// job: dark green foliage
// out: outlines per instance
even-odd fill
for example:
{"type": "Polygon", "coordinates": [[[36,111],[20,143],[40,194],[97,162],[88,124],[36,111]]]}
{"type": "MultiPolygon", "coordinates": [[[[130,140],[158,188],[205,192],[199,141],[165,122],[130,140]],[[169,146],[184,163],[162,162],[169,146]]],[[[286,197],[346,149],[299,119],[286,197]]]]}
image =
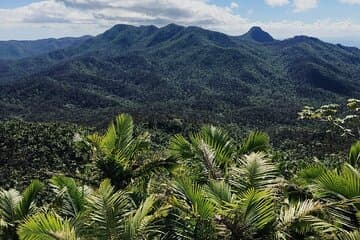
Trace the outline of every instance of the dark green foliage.
{"type": "Polygon", "coordinates": [[[243,154],[248,154],[252,152],[266,152],[269,148],[270,144],[270,140],[269,136],[265,133],[261,132],[251,132],[248,136],[244,141],[241,147],[241,148],[240,152],[243,154]]]}
{"type": "MultiPolygon", "coordinates": [[[[327,101],[337,101],[347,96],[359,96],[358,77],[359,50],[328,44],[316,39],[307,37],[297,37],[281,41],[273,41],[262,43],[250,40],[245,36],[235,37],[194,27],[185,27],[170,25],[160,28],[149,26],[136,27],[118,24],[104,33],[62,50],[49,53],[38,57],[3,63],[0,75],[0,82],[6,84],[0,87],[1,118],[22,117],[29,120],[59,120],[84,123],[101,124],[108,121],[118,112],[128,112],[145,120],[156,118],[161,121],[171,118],[182,119],[189,122],[206,123],[233,123],[261,127],[276,123],[281,125],[294,124],[294,115],[304,103],[318,104],[327,101]]],[[[261,40],[271,40],[269,35],[254,27],[248,34],[260,35],[261,40]]]]}
{"type": "Polygon", "coordinates": [[[151,159],[145,159],[143,153],[148,151],[150,146],[150,135],[146,132],[137,136],[134,133],[134,125],[132,117],[127,114],[122,114],[117,116],[102,136],[97,133],[87,136],[92,147],[93,158],[97,166],[101,171],[104,178],[109,178],[116,187],[121,188],[126,186],[136,178],[145,178],[157,170],[163,168],[171,167],[173,162],[165,160],[154,159],[150,156],[145,156],[151,159]]]}
{"type": "Polygon", "coordinates": [[[352,145],[349,154],[349,163],[354,167],[358,167],[360,163],[360,141],[359,141],[352,145]]]}
{"type": "Polygon", "coordinates": [[[86,37],[74,38],[48,39],[39,40],[35,41],[0,41],[0,60],[11,60],[24,58],[28,57],[32,57],[48,53],[54,51],[66,48],[72,45],[79,44],[89,38],[88,36],[84,36],[86,37]]]}
{"type": "Polygon", "coordinates": [[[249,30],[250,31],[241,37],[243,38],[254,41],[262,43],[269,42],[275,41],[274,40],[274,39],[269,33],[265,32],[259,27],[253,27],[249,30]]]}
{"type": "MultiPolygon", "coordinates": [[[[87,173],[88,177],[75,179],[64,176],[54,176],[49,181],[49,188],[44,189],[46,196],[42,201],[37,201],[39,193],[44,187],[40,181],[34,181],[21,193],[13,189],[8,190],[0,188],[0,235],[5,239],[80,239],[128,239],[132,240],[145,239],[211,239],[242,240],[273,239],[281,240],[294,239],[314,239],[329,240],[356,239],[359,231],[360,184],[359,169],[343,162],[336,168],[326,167],[327,162],[317,163],[313,160],[310,164],[298,172],[297,177],[286,180],[282,174],[281,163],[270,149],[268,136],[260,132],[251,132],[243,143],[234,141],[226,131],[214,126],[204,126],[199,132],[190,134],[188,139],[178,135],[171,139],[169,148],[170,158],[166,160],[158,153],[150,151],[147,133],[141,134],[142,130],[135,128],[132,118],[125,113],[117,116],[107,129],[104,134],[95,133],[87,138],[76,135],[71,141],[76,141],[78,147],[91,148],[95,160],[99,168],[87,173]],[[110,178],[101,181],[99,187],[85,185],[87,180],[99,175],[110,178]],[[106,163],[108,168],[102,168],[100,163],[106,163]],[[113,162],[106,161],[113,158],[113,162]]],[[[350,151],[350,156],[358,156],[356,143],[350,151]]]]}
{"type": "Polygon", "coordinates": [[[33,179],[47,179],[56,174],[62,173],[74,176],[79,175],[84,169],[85,164],[89,162],[89,155],[86,150],[77,148],[74,139],[75,134],[83,134],[82,130],[74,125],[70,125],[53,123],[31,123],[15,121],[0,122],[0,168],[1,176],[0,185],[4,187],[18,186],[22,186],[33,179]]]}

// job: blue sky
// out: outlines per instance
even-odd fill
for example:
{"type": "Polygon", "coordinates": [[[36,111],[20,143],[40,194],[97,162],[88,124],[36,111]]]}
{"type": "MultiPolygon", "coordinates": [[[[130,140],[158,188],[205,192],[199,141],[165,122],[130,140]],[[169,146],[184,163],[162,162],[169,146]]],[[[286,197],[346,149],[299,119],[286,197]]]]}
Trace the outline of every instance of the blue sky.
{"type": "Polygon", "coordinates": [[[360,0],[36,0],[35,0],[0,0],[0,7],[0,36],[0,40],[17,39],[33,39],[53,37],[74,36],[89,34],[95,35],[100,33],[115,24],[122,23],[137,25],[145,25],[152,24],[162,26],[172,22],[184,25],[195,25],[233,35],[240,35],[253,25],[259,25],[269,32],[276,38],[281,39],[291,37],[295,35],[311,35],[328,41],[360,46],[360,0]]]}

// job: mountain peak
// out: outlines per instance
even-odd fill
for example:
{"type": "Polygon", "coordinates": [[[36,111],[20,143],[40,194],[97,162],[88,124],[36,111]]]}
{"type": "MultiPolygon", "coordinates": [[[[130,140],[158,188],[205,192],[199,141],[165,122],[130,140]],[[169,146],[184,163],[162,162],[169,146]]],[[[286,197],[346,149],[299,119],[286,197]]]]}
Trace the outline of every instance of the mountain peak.
{"type": "Polygon", "coordinates": [[[262,42],[262,43],[266,42],[270,42],[274,41],[274,38],[268,33],[263,30],[262,29],[262,28],[258,26],[254,26],[244,35],[242,36],[250,40],[252,40],[258,42],[262,42]]]}

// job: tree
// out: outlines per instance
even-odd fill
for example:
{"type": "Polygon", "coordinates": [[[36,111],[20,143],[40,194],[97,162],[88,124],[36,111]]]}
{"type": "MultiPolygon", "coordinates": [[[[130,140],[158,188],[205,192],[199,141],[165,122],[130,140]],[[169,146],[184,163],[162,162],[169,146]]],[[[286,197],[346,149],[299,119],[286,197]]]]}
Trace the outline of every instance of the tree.
{"type": "Polygon", "coordinates": [[[57,186],[62,186],[66,185],[71,186],[71,190],[63,188],[57,188],[65,191],[64,204],[59,214],[53,210],[46,212],[39,212],[23,221],[18,229],[18,233],[21,240],[29,240],[33,239],[46,240],[79,240],[83,239],[126,240],[133,240],[155,238],[162,235],[157,220],[167,214],[167,208],[162,206],[155,195],[151,195],[143,201],[140,205],[136,206],[130,197],[130,193],[123,191],[116,191],[114,186],[112,186],[109,180],[104,180],[97,189],[79,201],[79,192],[76,192],[71,179],[61,177],[52,179],[52,185],[55,181],[57,186]],[[77,213],[74,217],[75,209],[80,210],[84,217],[80,219],[77,213]],[[79,204],[73,204],[69,205],[69,203],[75,203],[75,198],[79,204]],[[75,190],[75,194],[71,193],[75,190]]]}
{"type": "Polygon", "coordinates": [[[316,120],[329,123],[331,126],[340,131],[342,136],[350,136],[356,139],[356,140],[360,139],[360,100],[356,99],[348,99],[346,106],[341,106],[337,104],[332,104],[324,105],[318,108],[307,106],[299,113],[299,119],[305,119],[316,120]]]}
{"type": "Polygon", "coordinates": [[[43,188],[43,184],[39,181],[35,180],[21,193],[14,189],[6,190],[0,189],[0,235],[2,238],[12,240],[17,239],[17,235],[16,232],[18,225],[22,223],[25,219],[35,213],[37,209],[36,203],[36,199],[38,195],[43,188]]]}
{"type": "Polygon", "coordinates": [[[188,219],[188,221],[177,226],[174,231],[180,236],[187,236],[187,239],[216,239],[220,238],[231,239],[253,239],[257,236],[260,236],[262,230],[273,222],[275,215],[275,195],[271,188],[276,179],[275,168],[264,159],[264,155],[259,153],[257,154],[253,153],[251,157],[245,156],[238,166],[233,165],[232,169],[224,178],[224,180],[216,179],[210,179],[205,185],[201,185],[187,178],[179,178],[172,186],[171,191],[174,196],[171,200],[171,204],[176,208],[176,223],[180,222],[184,219],[188,219]],[[252,183],[247,185],[243,183],[252,183]],[[256,165],[253,161],[257,161],[256,165]],[[267,166],[269,169],[265,170],[267,166]],[[270,185],[265,186],[266,183],[270,185]]]}
{"type": "Polygon", "coordinates": [[[169,153],[170,157],[176,159],[183,166],[187,167],[186,171],[189,171],[189,176],[200,181],[207,181],[207,179],[220,179],[224,177],[235,163],[235,160],[238,156],[255,151],[266,151],[269,147],[269,138],[265,133],[257,132],[251,132],[238,149],[233,139],[231,139],[227,132],[214,126],[204,126],[199,132],[190,134],[188,141],[183,135],[176,135],[170,140],[169,149],[169,153]]]}
{"type": "Polygon", "coordinates": [[[165,168],[172,164],[171,162],[155,159],[142,159],[145,155],[144,153],[149,149],[150,137],[148,133],[146,132],[138,136],[134,136],[134,124],[131,116],[124,114],[120,114],[110,125],[103,136],[96,133],[88,137],[93,147],[93,154],[97,165],[103,174],[104,177],[111,179],[112,184],[119,188],[123,188],[129,184],[134,178],[143,177],[147,176],[157,169],[161,168],[165,168]]]}

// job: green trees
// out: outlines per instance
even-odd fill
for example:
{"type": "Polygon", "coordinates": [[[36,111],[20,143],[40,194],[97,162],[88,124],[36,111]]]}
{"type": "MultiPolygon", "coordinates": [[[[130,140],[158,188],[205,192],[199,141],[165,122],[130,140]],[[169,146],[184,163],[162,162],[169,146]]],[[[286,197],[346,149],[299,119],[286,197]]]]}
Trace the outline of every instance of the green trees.
{"type": "Polygon", "coordinates": [[[0,235],[2,239],[17,239],[16,232],[18,225],[22,223],[29,216],[37,211],[37,208],[35,204],[36,199],[39,193],[43,188],[43,184],[36,180],[35,180],[21,193],[14,189],[6,190],[0,189],[0,235]]]}
{"type": "Polygon", "coordinates": [[[88,186],[74,179],[63,176],[54,176],[47,183],[47,198],[42,200],[42,205],[36,203],[36,198],[45,185],[37,181],[32,182],[21,194],[14,189],[0,191],[0,227],[1,239],[40,240],[125,240],[152,239],[257,240],[307,240],[311,239],[338,240],[349,240],[358,239],[360,228],[360,198],[359,143],[353,144],[348,157],[340,168],[331,169],[319,163],[308,166],[300,171],[293,179],[287,180],[282,176],[272,158],[268,136],[260,132],[253,132],[240,143],[236,142],[223,130],[213,126],[205,126],[197,133],[190,134],[188,138],[178,134],[170,140],[168,148],[161,160],[152,157],[148,150],[149,139],[146,134],[135,136],[133,121],[129,115],[120,115],[110,126],[104,135],[95,134],[89,137],[95,165],[104,177],[97,186],[88,186]]]}
{"type": "Polygon", "coordinates": [[[134,124],[131,116],[125,114],[121,114],[113,121],[103,135],[96,133],[87,137],[93,146],[93,154],[96,164],[101,171],[103,177],[111,179],[111,182],[117,187],[122,188],[128,185],[134,179],[148,176],[153,170],[170,165],[170,163],[157,159],[146,159],[147,155],[143,154],[149,148],[150,140],[150,135],[146,132],[136,137],[134,133],[134,124]]]}
{"type": "Polygon", "coordinates": [[[148,239],[159,232],[156,226],[156,220],[161,217],[164,212],[166,212],[166,208],[159,208],[157,204],[158,200],[155,195],[151,195],[145,199],[139,206],[136,206],[127,192],[123,191],[116,191],[109,180],[104,180],[97,190],[89,191],[85,194],[77,190],[84,188],[84,186],[75,186],[72,179],[64,177],[57,177],[51,180],[53,185],[55,181],[56,186],[54,191],[61,194],[61,204],[50,209],[41,211],[31,216],[21,224],[17,231],[20,239],[58,240],[93,239],[127,239],[131,240],[140,239],[148,239]]]}
{"type": "Polygon", "coordinates": [[[332,104],[324,105],[316,109],[315,107],[306,106],[299,114],[300,119],[307,119],[316,120],[329,123],[332,127],[339,131],[344,136],[350,136],[358,140],[360,137],[360,118],[359,114],[360,110],[360,99],[349,99],[344,107],[337,104],[332,104]]]}

